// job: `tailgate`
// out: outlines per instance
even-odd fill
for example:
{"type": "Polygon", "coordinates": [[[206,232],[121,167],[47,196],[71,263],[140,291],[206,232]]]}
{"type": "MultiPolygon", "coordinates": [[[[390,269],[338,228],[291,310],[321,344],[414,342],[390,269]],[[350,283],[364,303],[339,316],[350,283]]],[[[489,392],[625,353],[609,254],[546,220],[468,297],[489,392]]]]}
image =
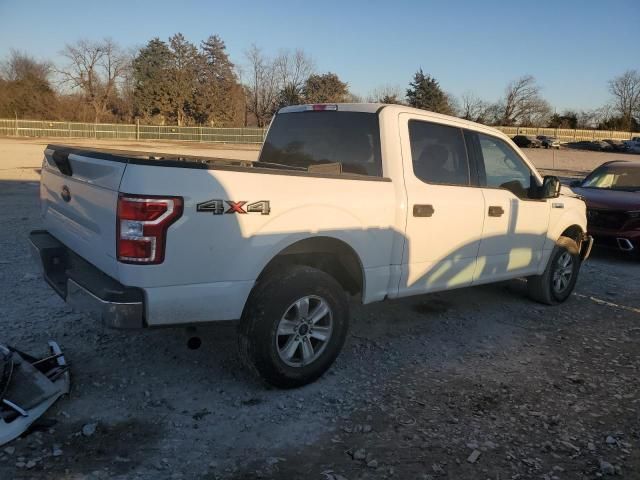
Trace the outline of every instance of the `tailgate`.
{"type": "Polygon", "coordinates": [[[86,155],[75,149],[73,154],[63,148],[48,146],[45,152],[40,185],[41,211],[45,229],[70,249],[112,277],[117,277],[116,244],[116,214],[119,185],[127,164],[116,160],[97,158],[94,151],[86,155]]]}

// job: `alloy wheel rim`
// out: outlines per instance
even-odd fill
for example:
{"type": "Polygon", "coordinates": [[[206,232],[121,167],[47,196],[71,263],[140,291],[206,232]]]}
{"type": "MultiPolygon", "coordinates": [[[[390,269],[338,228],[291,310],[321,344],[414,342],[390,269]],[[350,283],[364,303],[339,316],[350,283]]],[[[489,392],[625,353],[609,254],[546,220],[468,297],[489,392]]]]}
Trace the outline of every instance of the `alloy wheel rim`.
{"type": "Polygon", "coordinates": [[[556,262],[556,267],[553,274],[553,288],[556,293],[562,293],[567,289],[571,281],[573,274],[573,263],[574,261],[572,256],[569,252],[565,251],[558,258],[556,262]]]}
{"type": "Polygon", "coordinates": [[[303,367],[316,361],[323,353],[331,338],[333,327],[333,314],[327,302],[319,296],[310,295],[298,299],[289,306],[279,321],[275,337],[275,342],[279,357],[286,365],[294,367],[303,367]]]}

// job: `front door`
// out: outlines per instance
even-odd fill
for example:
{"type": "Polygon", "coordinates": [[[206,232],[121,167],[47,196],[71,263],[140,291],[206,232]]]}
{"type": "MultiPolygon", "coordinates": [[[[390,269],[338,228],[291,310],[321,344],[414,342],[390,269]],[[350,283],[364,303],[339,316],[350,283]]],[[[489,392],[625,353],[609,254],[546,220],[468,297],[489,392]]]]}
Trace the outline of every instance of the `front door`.
{"type": "Polygon", "coordinates": [[[549,222],[550,201],[531,198],[531,186],[536,184],[536,178],[527,164],[513,148],[500,138],[478,133],[467,133],[474,138],[475,151],[479,157],[478,163],[479,177],[485,204],[485,217],[474,280],[474,283],[486,283],[503,279],[529,275],[536,272],[541,258],[549,222]]]}

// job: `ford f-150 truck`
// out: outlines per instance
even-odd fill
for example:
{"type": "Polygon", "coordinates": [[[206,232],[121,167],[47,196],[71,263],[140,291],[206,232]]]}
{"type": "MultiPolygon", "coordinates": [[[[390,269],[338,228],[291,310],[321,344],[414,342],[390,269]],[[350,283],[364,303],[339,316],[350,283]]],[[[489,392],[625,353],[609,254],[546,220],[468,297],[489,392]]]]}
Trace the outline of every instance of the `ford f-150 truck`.
{"type": "Polygon", "coordinates": [[[154,327],[239,319],[239,348],[246,363],[269,383],[281,387],[297,387],[319,378],[335,360],[346,338],[350,299],[365,303],[526,277],[532,299],[552,305],[567,300],[574,287],[582,261],[588,256],[592,241],[586,230],[585,204],[551,176],[542,178],[523,153],[502,132],[476,123],[398,105],[360,104],[324,104],[285,107],[276,114],[257,161],[86,149],[50,145],[45,149],[40,190],[43,230],[31,232],[30,239],[48,284],[70,304],[101,313],[104,324],[118,328],[154,327]]]}

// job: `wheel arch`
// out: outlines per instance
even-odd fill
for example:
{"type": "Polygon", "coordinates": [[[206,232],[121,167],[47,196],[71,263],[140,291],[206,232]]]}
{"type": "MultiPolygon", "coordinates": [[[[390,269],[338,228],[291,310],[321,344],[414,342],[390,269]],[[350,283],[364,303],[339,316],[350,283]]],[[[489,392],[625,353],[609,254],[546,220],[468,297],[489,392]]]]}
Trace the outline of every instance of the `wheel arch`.
{"type": "Polygon", "coordinates": [[[574,224],[564,229],[558,238],[563,237],[567,237],[572,239],[579,245],[582,239],[584,232],[583,228],[579,224],[574,224]]]}
{"type": "Polygon", "coordinates": [[[554,247],[559,244],[560,238],[565,237],[570,238],[576,242],[578,246],[578,250],[580,250],[583,235],[586,231],[586,221],[577,214],[573,212],[567,214],[549,230],[544,247],[541,261],[537,273],[542,274],[548,262],[554,247]]]}
{"type": "Polygon", "coordinates": [[[563,212],[556,217],[552,216],[547,235],[547,240],[545,244],[545,250],[551,250],[555,245],[561,236],[568,236],[577,241],[579,240],[579,235],[587,231],[586,209],[580,200],[579,204],[570,197],[558,202],[565,205],[565,209],[560,211],[563,212]]]}
{"type": "Polygon", "coordinates": [[[316,268],[334,277],[346,291],[352,294],[364,294],[366,285],[365,271],[361,258],[353,248],[345,241],[334,237],[321,235],[297,240],[283,248],[268,261],[259,274],[256,281],[258,283],[275,270],[288,265],[304,265],[316,268]]]}

